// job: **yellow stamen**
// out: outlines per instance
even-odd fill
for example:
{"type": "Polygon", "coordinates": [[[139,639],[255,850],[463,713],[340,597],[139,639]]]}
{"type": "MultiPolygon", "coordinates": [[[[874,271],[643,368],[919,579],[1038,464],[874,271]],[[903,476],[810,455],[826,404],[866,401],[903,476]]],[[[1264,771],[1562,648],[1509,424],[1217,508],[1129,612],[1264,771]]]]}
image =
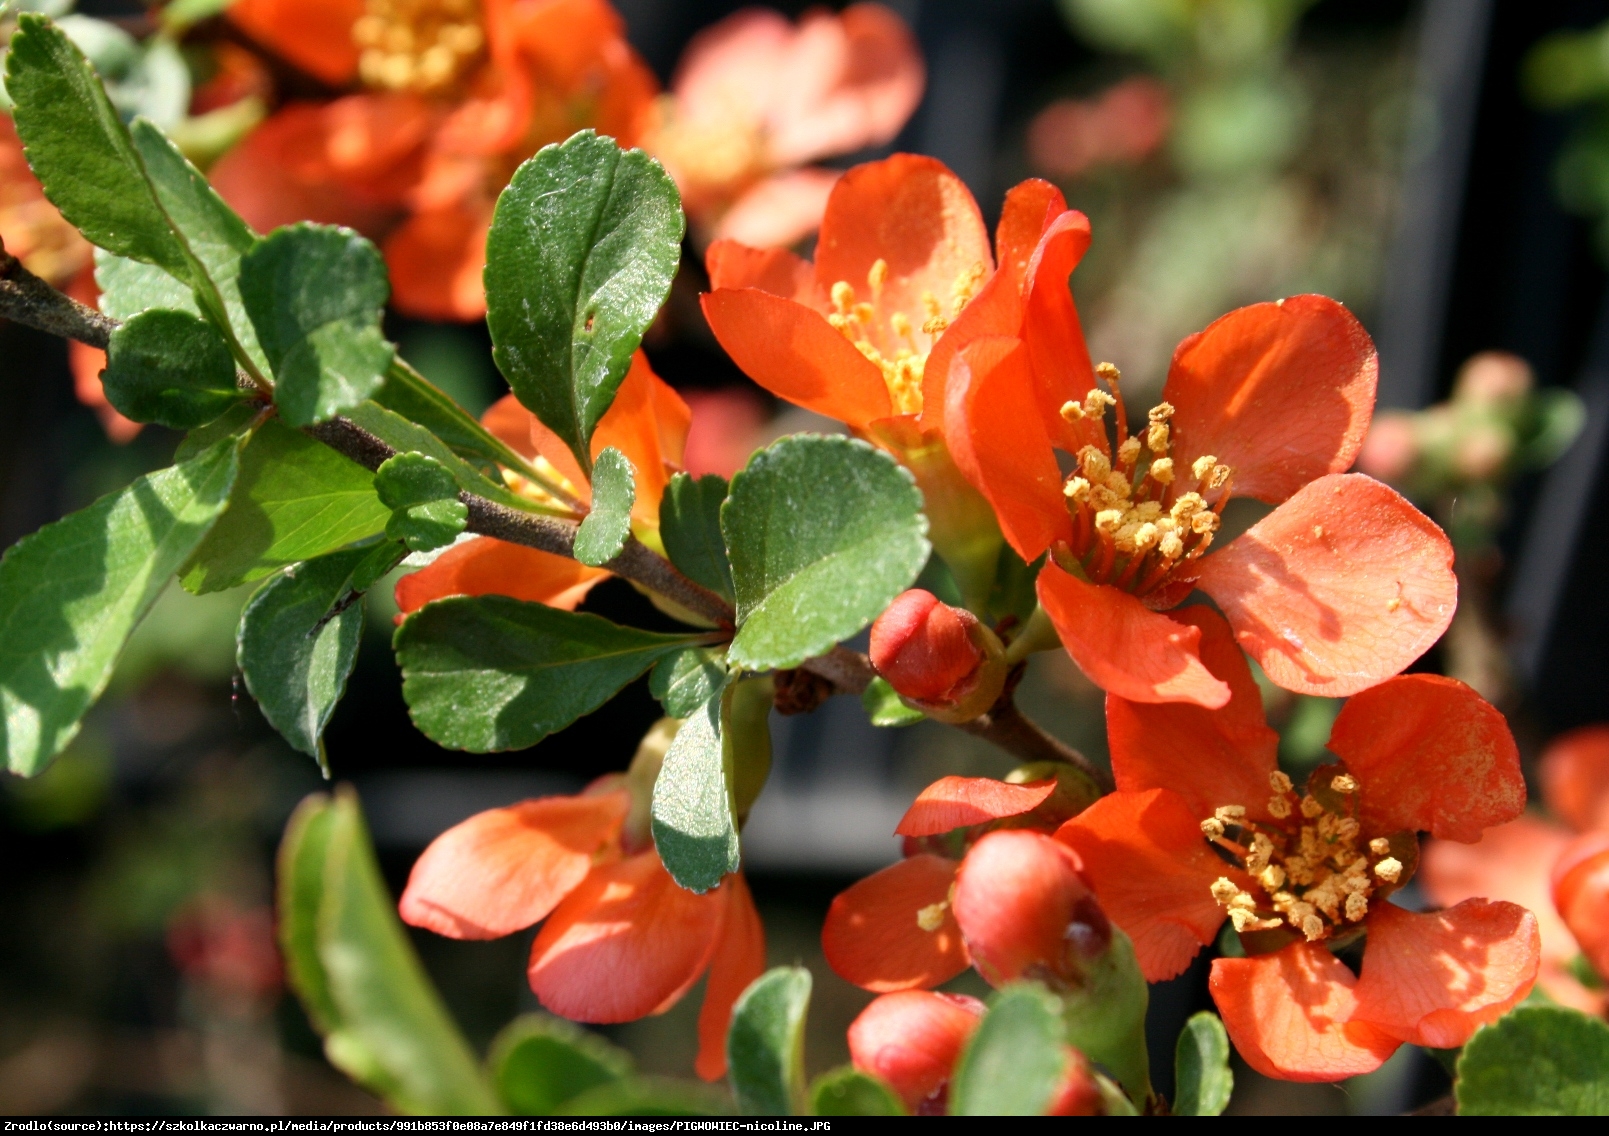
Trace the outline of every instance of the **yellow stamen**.
{"type": "Polygon", "coordinates": [[[1376,876],[1388,883],[1396,883],[1400,878],[1403,868],[1402,863],[1393,857],[1387,857],[1376,864],[1373,869],[1376,876]]]}
{"type": "Polygon", "coordinates": [[[1282,793],[1290,792],[1293,787],[1293,781],[1285,772],[1276,770],[1269,775],[1270,786],[1275,792],[1282,793]]]}
{"type": "Polygon", "coordinates": [[[1214,817],[1205,819],[1200,822],[1200,829],[1209,840],[1216,840],[1223,837],[1225,833],[1225,826],[1223,822],[1214,817]]]}
{"type": "Polygon", "coordinates": [[[1358,783],[1351,775],[1341,774],[1331,779],[1330,786],[1334,791],[1344,794],[1350,794],[1358,791],[1358,783]]]}
{"type": "Polygon", "coordinates": [[[889,267],[885,259],[879,257],[872,265],[868,272],[867,281],[875,299],[879,296],[887,280],[889,273],[889,267]]]}
{"type": "Polygon", "coordinates": [[[1059,411],[1060,416],[1069,423],[1075,423],[1083,420],[1086,416],[1082,404],[1069,400],[1063,404],[1059,411]]]}
{"type": "Polygon", "coordinates": [[[1292,808],[1290,802],[1284,795],[1272,797],[1268,803],[1268,811],[1274,817],[1281,820],[1286,819],[1292,814],[1292,808]]]}
{"type": "Polygon", "coordinates": [[[948,902],[940,902],[920,908],[917,913],[917,924],[922,931],[931,933],[936,931],[943,925],[948,902]]]}
{"type": "Polygon", "coordinates": [[[848,315],[855,300],[855,289],[846,281],[838,281],[831,286],[830,293],[833,304],[840,314],[848,315]]]}
{"type": "Polygon", "coordinates": [[[1141,449],[1140,439],[1136,437],[1130,437],[1119,447],[1118,454],[1120,462],[1125,466],[1133,466],[1137,460],[1141,449]]]}
{"type": "Polygon", "coordinates": [[[1377,856],[1384,856],[1388,854],[1390,850],[1390,843],[1388,839],[1383,837],[1377,837],[1370,840],[1368,847],[1373,854],[1377,856]]]}
{"type": "Polygon", "coordinates": [[[1066,498],[1075,502],[1082,502],[1088,498],[1091,487],[1089,481],[1082,477],[1075,476],[1068,479],[1064,486],[1063,493],[1066,498]]]}
{"type": "Polygon", "coordinates": [[[1192,475],[1199,481],[1203,481],[1207,479],[1217,464],[1217,458],[1212,455],[1203,455],[1195,460],[1191,466],[1192,475]]]}
{"type": "Polygon", "coordinates": [[[1165,485],[1171,484],[1174,479],[1174,466],[1173,459],[1168,457],[1159,457],[1152,462],[1149,468],[1150,476],[1160,484],[1165,485]]]}

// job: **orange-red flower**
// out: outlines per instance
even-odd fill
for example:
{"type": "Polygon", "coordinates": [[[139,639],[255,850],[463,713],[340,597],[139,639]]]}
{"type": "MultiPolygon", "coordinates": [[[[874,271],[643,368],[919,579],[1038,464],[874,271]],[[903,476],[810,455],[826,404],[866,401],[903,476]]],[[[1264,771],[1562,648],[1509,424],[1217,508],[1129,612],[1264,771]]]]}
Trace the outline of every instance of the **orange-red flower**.
{"type": "Polygon", "coordinates": [[[1231,1037],[1247,1062],[1266,1075],[1295,1080],[1332,1080],[1376,1069],[1402,1042],[1453,1048],[1526,996],[1537,974],[1540,948],[1536,917],[1517,904],[1472,898],[1446,910],[1417,915],[1387,901],[1416,869],[1419,832],[1466,842],[1520,814],[1526,797],[1517,751],[1501,714],[1459,682],[1422,674],[1396,677],[1350,699],[1337,718],[1328,745],[1342,762],[1315,770],[1303,794],[1275,766],[1277,737],[1265,724],[1256,685],[1224,619],[1202,606],[1181,613],[1200,633],[1202,662],[1233,694],[1221,709],[1130,701],[1108,694],[1108,725],[1117,790],[1063,825],[1056,835],[1076,851],[1106,913],[1129,935],[1147,980],[1174,977],[1231,919],[1249,956],[1214,960],[1210,986],[1231,1037]],[[1332,954],[1367,934],[1359,976],[1332,954]]]}
{"type": "Polygon", "coordinates": [[[816,229],[838,172],[807,166],[810,161],[884,144],[895,136],[919,103],[925,80],[921,56],[910,30],[896,13],[877,3],[858,3],[838,13],[810,10],[796,26],[774,11],[757,7],[741,10],[695,36],[681,58],[669,94],[658,100],[656,120],[645,132],[643,146],[661,160],[681,188],[684,205],[697,231],[762,247],[788,246],[816,229]]]}
{"type": "Polygon", "coordinates": [[[542,921],[527,967],[531,987],[546,1008],[571,1019],[601,1023],[624,1022],[669,1009],[706,971],[709,976],[699,1023],[698,1075],[710,1080],[725,1072],[725,1036],[733,1002],[765,968],[764,932],[742,874],[733,874],[702,896],[676,885],[647,838],[645,816],[632,817],[633,797],[619,776],[603,778],[579,796],[542,798],[480,813],[440,835],[416,862],[398,908],[405,922],[456,939],[495,939],[542,921]]]}
{"type": "Polygon", "coordinates": [[[212,168],[213,183],[246,219],[261,231],[301,219],[346,224],[382,241],[398,309],[430,319],[473,319],[485,314],[482,272],[485,239],[496,197],[523,158],[588,126],[628,146],[635,144],[658,84],[624,39],[624,24],[605,0],[238,0],[227,16],[255,40],[327,84],[354,92],[327,102],[289,102],[212,168]]]}
{"type": "Polygon", "coordinates": [[[1075,178],[1102,166],[1136,164],[1152,154],[1166,138],[1170,116],[1170,101],[1166,87],[1148,76],[1134,76],[1119,82],[1089,100],[1059,99],[1038,112],[1028,127],[1027,144],[1029,159],[1038,168],[1056,177],[1075,178]]]}
{"type": "Polygon", "coordinates": [[[1130,438],[1115,367],[1098,368],[1111,393],[1072,375],[1063,362],[1078,331],[1070,300],[1058,294],[1058,309],[1029,307],[1022,336],[976,339],[957,354],[949,378],[945,433],[957,464],[995,508],[1006,538],[1025,560],[1052,553],[1037,582],[1039,598],[1071,656],[1097,685],[1128,700],[1223,706],[1230,692],[1201,662],[1194,625],[1162,614],[1200,587],[1225,611],[1239,641],[1275,683],[1294,691],[1335,696],[1356,693],[1402,670],[1434,642],[1449,624],[1457,599],[1451,547],[1441,530],[1393,490],[1367,477],[1344,474],[1363,440],[1374,403],[1377,368],[1374,346],[1358,321],[1332,299],[1307,295],[1238,309],[1178,345],[1160,403],[1143,431],[1130,438]],[[1207,556],[1231,492],[1279,506],[1226,547],[1207,556]],[[1107,407],[1116,407],[1115,448],[1104,429],[1107,407]],[[1076,473],[1064,478],[1055,450],[1077,462],[1076,473]]]}
{"type": "MultiPolygon", "coordinates": [[[[452,595],[498,594],[572,610],[610,573],[557,555],[487,537],[477,537],[450,548],[424,569],[399,579],[394,593],[402,616],[433,600],[452,595]]],[[[638,351],[612,405],[598,425],[592,441],[593,456],[612,445],[628,458],[635,472],[636,496],[632,517],[633,531],[652,543],[657,542],[659,500],[670,477],[681,465],[691,415],[683,400],[653,372],[644,355],[638,351]]],[[[487,428],[527,459],[580,506],[590,505],[590,484],[568,447],[510,395],[490,407],[482,419],[487,428]]],[[[566,505],[516,473],[509,476],[516,488],[550,504],[566,505]]]]}
{"type": "Polygon", "coordinates": [[[1555,739],[1544,752],[1539,769],[1543,800],[1555,820],[1531,811],[1508,823],[1489,830],[1475,845],[1433,840],[1425,849],[1421,883],[1430,901],[1450,906],[1476,895],[1511,901],[1535,912],[1541,937],[1541,966],[1538,981],[1549,996],[1564,1004],[1598,1015],[1609,1011],[1609,999],[1601,988],[1587,988],[1570,969],[1578,952],[1584,952],[1601,975],[1609,962],[1600,952],[1609,930],[1609,915],[1593,903],[1606,886],[1595,842],[1609,832],[1609,726],[1597,725],[1574,730],[1555,739]],[[1567,889],[1558,889],[1572,869],[1580,870],[1567,889]],[[1561,914],[1568,908],[1575,917],[1572,923],[1561,914]]]}

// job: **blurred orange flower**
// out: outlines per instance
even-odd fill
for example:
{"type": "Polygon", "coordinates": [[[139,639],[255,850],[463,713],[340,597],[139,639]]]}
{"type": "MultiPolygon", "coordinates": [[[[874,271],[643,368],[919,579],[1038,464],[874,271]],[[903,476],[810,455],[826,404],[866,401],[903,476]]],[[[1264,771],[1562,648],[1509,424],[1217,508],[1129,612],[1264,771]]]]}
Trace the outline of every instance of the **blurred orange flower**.
{"type": "Polygon", "coordinates": [[[1026,144],[1032,165],[1056,177],[1075,178],[1104,165],[1134,165],[1149,156],[1166,138],[1170,115],[1170,102],[1166,88],[1154,79],[1141,76],[1123,80],[1088,100],[1061,99],[1043,108],[1030,123],[1026,144]]]}

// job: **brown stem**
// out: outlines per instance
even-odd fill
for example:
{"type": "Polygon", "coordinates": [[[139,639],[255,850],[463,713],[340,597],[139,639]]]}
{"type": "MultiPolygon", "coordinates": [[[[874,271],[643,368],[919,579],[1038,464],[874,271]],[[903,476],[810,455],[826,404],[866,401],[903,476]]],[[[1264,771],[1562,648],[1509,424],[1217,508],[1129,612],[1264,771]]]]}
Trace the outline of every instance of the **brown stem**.
{"type": "Polygon", "coordinates": [[[118,322],[68,297],[27,269],[18,259],[7,252],[0,240],[0,316],[39,330],[104,350],[108,344],[110,335],[118,326],[118,322]]]}

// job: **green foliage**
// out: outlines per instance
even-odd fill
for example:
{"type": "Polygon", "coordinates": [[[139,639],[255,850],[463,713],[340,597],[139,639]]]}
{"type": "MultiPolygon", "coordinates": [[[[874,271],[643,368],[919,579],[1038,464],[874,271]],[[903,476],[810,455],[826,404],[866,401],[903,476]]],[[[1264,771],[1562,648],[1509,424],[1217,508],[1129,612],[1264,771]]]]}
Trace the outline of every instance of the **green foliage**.
{"type": "Polygon", "coordinates": [[[930,553],[921,496],[910,475],[891,458],[862,441],[797,434],[756,453],[734,480],[720,517],[726,545],[730,551],[739,629],[729,652],[733,664],[752,670],[793,667],[863,629],[917,577],[930,553]]]}
{"type": "Polygon", "coordinates": [[[868,685],[861,698],[862,705],[872,725],[880,727],[902,727],[912,725],[923,720],[926,716],[920,711],[907,706],[885,678],[875,677],[868,685]]]}
{"type": "Polygon", "coordinates": [[[0,558],[0,703],[5,709],[4,738],[8,770],[25,776],[35,774],[77,734],[80,719],[105,687],[125,641],[174,573],[191,554],[223,510],[238,468],[238,444],[226,441],[192,459],[144,477],[18,542],[0,558]]]}
{"type": "Polygon", "coordinates": [[[812,1113],[818,1116],[903,1116],[908,1114],[903,1102],[887,1084],[877,1077],[847,1065],[825,1072],[813,1082],[810,1089],[812,1113]]]}
{"type": "Polygon", "coordinates": [[[741,826],[764,787],[769,775],[772,758],[769,720],[774,704],[775,680],[769,675],[746,677],[729,685],[724,697],[722,726],[724,764],[730,775],[734,810],[741,826]]]}
{"type": "Polygon", "coordinates": [[[134,317],[111,334],[107,366],[101,376],[106,396],[113,407],[134,421],[155,423],[181,430],[196,428],[216,419],[241,398],[244,392],[236,385],[234,358],[226,341],[212,325],[183,311],[149,310],[134,317]]]}
{"type": "Polygon", "coordinates": [[[1138,1107],[1143,1107],[1151,1092],[1148,1055],[1144,1031],[1149,992],[1138,965],[1130,938],[1120,929],[1113,925],[1111,943],[1106,953],[1087,968],[1083,985],[1063,995],[1065,1035],[1067,1041],[1093,1061],[1108,1068],[1138,1107]]]}
{"type": "Polygon", "coordinates": [[[373,475],[354,462],[274,419],[255,430],[241,454],[239,475],[224,514],[181,571],[181,584],[194,594],[217,591],[262,578],[290,564],[318,556],[382,533],[391,514],[373,490],[373,475]]]}
{"type": "Polygon", "coordinates": [[[439,438],[461,457],[472,462],[501,465],[524,472],[529,470],[528,463],[505,443],[493,435],[463,407],[399,357],[394,359],[383,385],[373,397],[376,403],[422,427],[439,438]]]}
{"type": "Polygon", "coordinates": [[[677,267],[685,224],[675,186],[659,164],[639,150],[621,151],[612,139],[584,130],[561,144],[549,145],[521,165],[500,197],[487,241],[486,294],[495,360],[519,400],[568,445],[584,470],[591,468],[590,442],[594,429],[611,404],[643,334],[664,301],[677,267]]]}
{"type": "Polygon", "coordinates": [[[666,715],[676,718],[689,718],[722,688],[727,678],[722,652],[717,648],[689,647],[663,659],[654,668],[650,677],[650,692],[662,705],[666,715]]]}
{"type": "Polygon", "coordinates": [[[413,950],[382,879],[355,794],[342,786],[333,800],[320,794],[306,799],[293,815],[280,850],[278,878],[280,943],[290,981],[323,1039],[329,1061],[403,1113],[469,1115],[503,1111],[413,950]]]}
{"type": "Polygon", "coordinates": [[[1455,1093],[1459,1115],[1609,1115],[1609,1024],[1577,1011],[1555,1006],[1523,1004],[1493,1024],[1482,1027],[1466,1044],[1458,1060],[1455,1093]]]}
{"type": "Polygon", "coordinates": [[[404,543],[413,552],[429,551],[452,543],[465,528],[468,508],[459,498],[459,486],[451,473],[439,461],[422,454],[411,452],[397,455],[383,463],[375,474],[374,487],[382,503],[393,511],[386,527],[386,536],[404,543]]]}
{"type": "Polygon", "coordinates": [[[1069,1061],[1062,1032],[1061,1006],[1057,998],[1036,983],[1016,983],[1002,989],[991,1000],[989,1011],[970,1039],[957,1064],[951,1085],[949,1111],[954,1116],[1043,1115],[1055,1098],[1068,1071],[1069,1061]]]}
{"type": "Polygon", "coordinates": [[[1230,1046],[1224,1026],[1216,1014],[1204,1010],[1192,1016],[1187,1022],[1177,1041],[1175,1060],[1176,1087],[1172,1110],[1174,1115],[1219,1116],[1228,1104],[1233,1088],[1233,1073],[1230,1067],[1230,1046]]]}
{"type": "Polygon", "coordinates": [[[478,468],[463,460],[450,446],[427,429],[373,401],[366,401],[349,409],[346,417],[355,424],[402,453],[414,452],[428,456],[438,462],[451,473],[461,489],[522,511],[540,511],[532,502],[509,491],[500,480],[493,482],[478,468]]]}
{"type": "Polygon", "coordinates": [[[813,978],[804,967],[774,967],[753,982],[735,1003],[727,1040],[729,1078],[742,1113],[753,1115],[797,1115],[805,1112],[807,1102],[804,1071],[804,1032],[813,978]]]}
{"type": "Polygon", "coordinates": [[[508,1025],[495,1037],[486,1061],[490,1078],[511,1112],[520,1115],[549,1115],[583,1092],[621,1080],[634,1071],[630,1054],[568,1021],[545,1014],[525,1014],[508,1025]]]}
{"type": "Polygon", "coordinates": [[[724,744],[723,693],[717,693],[685,721],[670,745],[653,790],[651,814],[654,843],[667,870],[680,886],[702,894],[717,885],[723,877],[740,866],[740,850],[728,747],[724,744]]]}
{"type": "Polygon", "coordinates": [[[282,416],[290,425],[301,426],[323,421],[357,405],[379,389],[395,352],[381,331],[380,320],[390,290],[384,262],[374,244],[348,229],[303,223],[276,230],[240,261],[240,292],[276,381],[275,399],[282,416]]]}
{"type": "Polygon", "coordinates": [[[651,633],[621,626],[595,615],[573,613],[495,595],[450,597],[424,606],[398,628],[394,643],[403,674],[403,693],[415,725],[434,741],[446,747],[481,752],[525,748],[598,708],[660,659],[696,642],[695,637],[651,633]]]}
{"type": "Polygon", "coordinates": [[[696,479],[684,472],[672,477],[660,502],[660,534],[669,559],[687,577],[731,601],[734,597],[731,569],[720,526],[720,510],[728,491],[727,480],[713,473],[696,479]]]}
{"type": "Polygon", "coordinates": [[[619,450],[609,446],[599,454],[591,478],[592,499],[591,510],[577,530],[573,548],[575,559],[589,566],[602,566],[619,555],[630,533],[631,513],[636,493],[634,472],[630,462],[619,450]]]}
{"type": "Polygon", "coordinates": [[[716,1090],[697,1083],[662,1077],[643,1076],[621,1079],[583,1092],[555,1110],[555,1115],[600,1116],[696,1116],[721,1115],[730,1111],[731,1102],[716,1090]]]}
{"type": "Polygon", "coordinates": [[[199,317],[200,313],[192,289],[158,267],[109,253],[103,249],[95,249],[95,281],[101,293],[98,302],[99,309],[110,318],[123,321],[153,308],[182,311],[199,317]]]}

